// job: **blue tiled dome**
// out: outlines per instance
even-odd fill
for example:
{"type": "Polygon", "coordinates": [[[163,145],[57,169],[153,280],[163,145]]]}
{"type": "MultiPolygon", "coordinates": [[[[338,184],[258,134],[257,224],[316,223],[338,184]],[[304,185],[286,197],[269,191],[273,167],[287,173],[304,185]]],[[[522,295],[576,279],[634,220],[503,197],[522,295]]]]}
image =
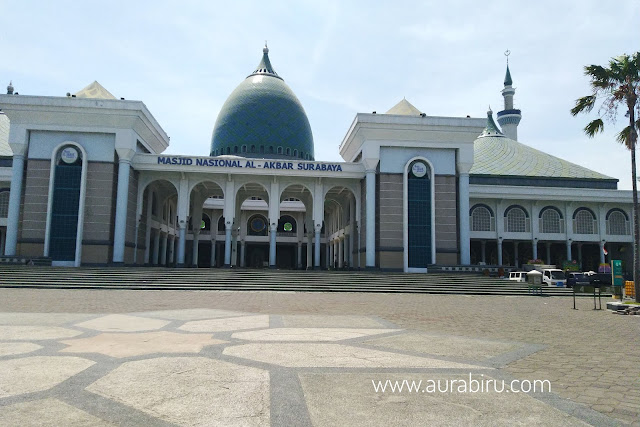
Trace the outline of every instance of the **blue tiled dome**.
{"type": "Polygon", "coordinates": [[[264,47],[262,60],[255,71],[250,75],[233,91],[224,104],[219,114],[214,127],[210,154],[214,156],[231,154],[247,157],[314,160],[313,138],[309,122],[301,104],[295,95],[280,76],[273,70],[268,57],[268,48],[264,47]]]}

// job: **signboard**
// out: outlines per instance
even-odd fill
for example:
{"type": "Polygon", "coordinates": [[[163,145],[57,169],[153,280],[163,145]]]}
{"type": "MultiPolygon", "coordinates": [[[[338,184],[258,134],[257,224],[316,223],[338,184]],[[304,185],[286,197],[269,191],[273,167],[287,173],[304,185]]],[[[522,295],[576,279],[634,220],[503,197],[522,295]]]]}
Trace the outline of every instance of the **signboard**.
{"type": "Polygon", "coordinates": [[[158,156],[157,160],[157,164],[181,166],[200,166],[212,168],[220,167],[231,168],[256,169],[297,170],[304,171],[342,172],[342,164],[334,163],[300,162],[296,161],[278,161],[238,158],[193,158],[178,156],[158,156]]]}
{"type": "Polygon", "coordinates": [[[67,147],[62,150],[60,155],[63,162],[67,164],[72,164],[76,162],[78,160],[79,154],[76,148],[72,147],[67,147]]]}
{"type": "Polygon", "coordinates": [[[415,177],[420,178],[424,177],[427,173],[427,169],[426,165],[422,162],[415,162],[412,166],[412,172],[415,177]]]}
{"type": "Polygon", "coordinates": [[[285,223],[283,229],[284,227],[284,231],[288,232],[292,231],[292,227],[293,228],[291,223],[290,222],[286,222],[288,223],[285,223]]]}
{"type": "Polygon", "coordinates": [[[618,286],[622,287],[624,283],[624,280],[622,268],[622,261],[620,260],[613,260],[611,261],[612,271],[612,282],[613,286],[618,286]]]}

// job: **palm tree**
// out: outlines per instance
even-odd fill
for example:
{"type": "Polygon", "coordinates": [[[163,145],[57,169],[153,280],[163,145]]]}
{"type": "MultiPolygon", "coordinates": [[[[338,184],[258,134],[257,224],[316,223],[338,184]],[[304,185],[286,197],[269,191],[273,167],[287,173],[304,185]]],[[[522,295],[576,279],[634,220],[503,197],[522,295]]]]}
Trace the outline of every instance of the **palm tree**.
{"type": "Polygon", "coordinates": [[[640,303],[640,254],[639,250],[640,232],[638,208],[636,165],[635,155],[636,153],[637,129],[640,125],[640,120],[636,121],[636,117],[640,111],[640,51],[630,55],[623,55],[610,59],[608,67],[596,65],[589,65],[584,68],[585,74],[590,80],[592,94],[578,99],[575,105],[571,110],[571,114],[575,116],[580,113],[590,113],[596,104],[600,105],[598,111],[599,117],[588,123],[584,130],[589,137],[593,137],[604,130],[604,123],[603,118],[614,124],[619,111],[621,106],[630,123],[617,136],[617,141],[625,145],[631,152],[633,196],[634,242],[634,265],[633,270],[636,301],[640,303]]]}

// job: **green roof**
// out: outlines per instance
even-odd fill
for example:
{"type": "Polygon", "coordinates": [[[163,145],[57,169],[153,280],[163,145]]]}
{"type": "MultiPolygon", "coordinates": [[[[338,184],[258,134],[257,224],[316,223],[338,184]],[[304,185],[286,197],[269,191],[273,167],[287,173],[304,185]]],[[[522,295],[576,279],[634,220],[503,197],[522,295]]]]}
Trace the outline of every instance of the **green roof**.
{"type": "Polygon", "coordinates": [[[508,64],[507,67],[504,83],[505,86],[511,86],[512,84],[512,80],[508,64]]]}
{"type": "Polygon", "coordinates": [[[543,152],[521,143],[515,141],[501,135],[479,137],[474,143],[474,164],[469,174],[474,175],[509,176],[544,178],[555,178],[609,180],[615,179],[543,152]]]}
{"type": "Polygon", "coordinates": [[[212,137],[210,154],[213,156],[225,154],[237,155],[245,157],[291,159],[295,158],[309,160],[314,160],[314,148],[312,132],[307,116],[299,100],[285,82],[274,70],[269,60],[267,48],[265,46],[260,64],[229,96],[222,107],[215,124],[212,137]]]}

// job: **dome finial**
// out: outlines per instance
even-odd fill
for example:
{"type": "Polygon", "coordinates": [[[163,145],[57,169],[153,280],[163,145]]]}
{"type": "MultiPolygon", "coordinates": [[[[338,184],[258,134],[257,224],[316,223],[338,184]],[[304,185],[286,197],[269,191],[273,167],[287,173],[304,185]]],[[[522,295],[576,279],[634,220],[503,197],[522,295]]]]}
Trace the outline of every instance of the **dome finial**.
{"type": "Polygon", "coordinates": [[[269,50],[267,45],[267,41],[265,39],[265,45],[263,49],[263,53],[266,54],[268,54],[269,50]]]}
{"type": "Polygon", "coordinates": [[[504,54],[506,58],[506,63],[507,67],[506,72],[504,83],[504,86],[511,86],[513,82],[510,73],[509,67],[509,63],[508,59],[510,54],[510,50],[505,50],[504,54]]]}

